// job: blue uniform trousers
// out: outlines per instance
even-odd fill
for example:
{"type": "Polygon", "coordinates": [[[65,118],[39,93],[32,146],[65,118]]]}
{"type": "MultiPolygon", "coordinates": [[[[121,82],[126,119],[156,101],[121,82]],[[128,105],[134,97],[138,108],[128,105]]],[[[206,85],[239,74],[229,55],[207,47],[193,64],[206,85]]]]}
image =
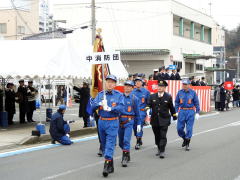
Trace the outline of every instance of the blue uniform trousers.
{"type": "Polygon", "coordinates": [[[116,139],[118,134],[119,124],[119,120],[103,120],[99,119],[98,123],[99,133],[100,134],[101,144],[105,159],[110,160],[112,160],[113,159],[114,151],[116,143],[116,139]]]}
{"type": "Polygon", "coordinates": [[[178,135],[183,138],[187,138],[190,139],[192,137],[194,121],[195,117],[195,110],[183,110],[181,109],[178,115],[178,119],[177,126],[178,135]],[[184,130],[185,128],[185,124],[186,126],[186,134],[184,130]]]}
{"type": "MultiPolygon", "coordinates": [[[[68,136],[64,135],[66,136],[62,136],[58,142],[62,144],[63,145],[71,145],[73,143],[68,136]]],[[[70,133],[70,126],[67,124],[64,125],[64,130],[66,134],[70,133]]]]}
{"type": "Polygon", "coordinates": [[[132,132],[134,121],[135,120],[130,120],[130,121],[122,126],[122,128],[120,125],[118,133],[119,137],[119,145],[123,151],[127,151],[128,152],[130,151],[131,143],[130,144],[131,140],[132,132]]]}

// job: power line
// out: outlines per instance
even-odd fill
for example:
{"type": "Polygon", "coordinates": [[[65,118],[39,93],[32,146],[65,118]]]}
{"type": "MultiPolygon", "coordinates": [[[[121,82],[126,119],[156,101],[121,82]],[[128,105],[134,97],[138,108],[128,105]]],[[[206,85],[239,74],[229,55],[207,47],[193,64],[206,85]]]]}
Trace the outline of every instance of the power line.
{"type": "Polygon", "coordinates": [[[14,0],[10,0],[10,4],[11,3],[13,8],[23,22],[30,31],[32,34],[33,32],[33,31],[30,27],[22,16],[17,9],[13,1],[14,0]]]}

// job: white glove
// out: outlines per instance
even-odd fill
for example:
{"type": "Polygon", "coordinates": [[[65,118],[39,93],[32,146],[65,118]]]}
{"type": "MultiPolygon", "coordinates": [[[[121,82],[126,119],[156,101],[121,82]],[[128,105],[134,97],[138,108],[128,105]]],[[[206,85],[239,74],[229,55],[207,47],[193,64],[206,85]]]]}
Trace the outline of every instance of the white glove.
{"type": "Polygon", "coordinates": [[[195,116],[195,120],[198,120],[200,115],[198,114],[200,113],[196,113],[195,116]]]}
{"type": "Polygon", "coordinates": [[[176,114],[177,118],[178,116],[178,111],[176,114]]]}
{"type": "Polygon", "coordinates": [[[150,117],[150,110],[149,108],[146,112],[149,117],[150,117]]]}
{"type": "Polygon", "coordinates": [[[104,111],[106,111],[110,112],[111,111],[111,107],[105,106],[103,106],[104,111]]]}
{"type": "Polygon", "coordinates": [[[141,131],[141,125],[137,125],[137,133],[140,133],[141,131]]]}
{"type": "Polygon", "coordinates": [[[89,117],[90,121],[93,121],[94,120],[93,116],[91,116],[89,117]]]}
{"type": "Polygon", "coordinates": [[[70,138],[70,135],[68,134],[65,135],[70,138]]]}

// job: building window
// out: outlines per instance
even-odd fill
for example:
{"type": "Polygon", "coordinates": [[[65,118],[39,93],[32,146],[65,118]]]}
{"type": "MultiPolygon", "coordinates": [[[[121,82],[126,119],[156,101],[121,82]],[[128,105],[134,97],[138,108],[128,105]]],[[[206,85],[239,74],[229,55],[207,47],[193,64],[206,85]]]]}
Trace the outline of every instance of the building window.
{"type": "Polygon", "coordinates": [[[182,62],[178,61],[173,61],[173,65],[175,65],[179,68],[182,69],[182,62]]]}
{"type": "Polygon", "coordinates": [[[23,26],[18,26],[17,29],[17,33],[20,34],[25,34],[25,27],[23,26]]]}
{"type": "Polygon", "coordinates": [[[203,71],[203,65],[201,64],[196,64],[196,70],[203,71]]]}
{"type": "Polygon", "coordinates": [[[6,34],[7,32],[7,24],[5,23],[0,23],[0,33],[2,34],[6,34]]]}

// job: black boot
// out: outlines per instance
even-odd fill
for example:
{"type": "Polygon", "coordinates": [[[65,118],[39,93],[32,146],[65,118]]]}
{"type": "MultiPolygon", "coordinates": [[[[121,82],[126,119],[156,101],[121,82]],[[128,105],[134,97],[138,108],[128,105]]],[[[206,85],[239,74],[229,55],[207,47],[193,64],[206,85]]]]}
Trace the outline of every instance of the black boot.
{"type": "Polygon", "coordinates": [[[53,138],[51,141],[51,144],[56,144],[56,142],[53,138]]]}
{"type": "Polygon", "coordinates": [[[129,163],[131,159],[130,156],[130,152],[128,152],[128,161],[129,163]]]}
{"type": "Polygon", "coordinates": [[[127,167],[128,159],[129,159],[129,155],[128,154],[130,153],[126,152],[123,151],[122,160],[121,164],[122,162],[122,167],[127,167]]]}
{"type": "Polygon", "coordinates": [[[103,151],[102,153],[101,146],[99,149],[98,156],[101,157],[103,156],[103,151]]]}
{"type": "Polygon", "coordinates": [[[160,157],[162,159],[166,158],[165,157],[165,153],[164,152],[160,152],[159,158],[160,157]]]}
{"type": "Polygon", "coordinates": [[[135,146],[135,149],[138,150],[140,149],[141,143],[141,138],[137,138],[137,142],[135,146]]]}
{"type": "Polygon", "coordinates": [[[190,143],[190,139],[186,139],[186,145],[185,150],[188,151],[190,150],[190,146],[189,148],[190,143]]]}
{"type": "Polygon", "coordinates": [[[182,147],[185,147],[186,145],[186,139],[184,137],[183,140],[182,147]]]}
{"type": "Polygon", "coordinates": [[[110,166],[111,162],[112,161],[106,160],[105,160],[103,172],[103,176],[106,177],[107,177],[110,172],[109,171],[110,166]]]}
{"type": "Polygon", "coordinates": [[[110,162],[109,171],[109,173],[113,173],[114,171],[114,163],[112,159],[110,162]]]}
{"type": "Polygon", "coordinates": [[[142,138],[139,138],[139,144],[142,146],[143,145],[142,138]]]}

